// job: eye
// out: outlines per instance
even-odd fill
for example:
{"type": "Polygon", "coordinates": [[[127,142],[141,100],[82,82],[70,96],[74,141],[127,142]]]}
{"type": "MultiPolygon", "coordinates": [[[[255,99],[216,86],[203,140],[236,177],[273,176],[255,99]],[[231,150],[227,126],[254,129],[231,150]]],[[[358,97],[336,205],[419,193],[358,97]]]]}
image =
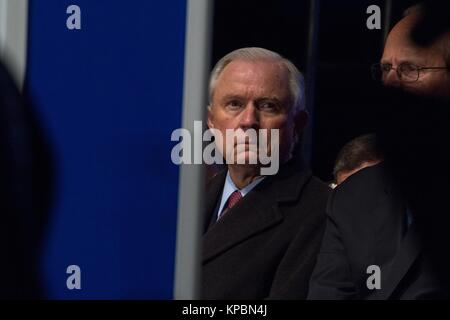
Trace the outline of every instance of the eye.
{"type": "Polygon", "coordinates": [[[401,72],[411,72],[419,70],[417,69],[419,68],[415,65],[408,63],[404,63],[399,66],[401,72]]]}
{"type": "Polygon", "coordinates": [[[258,104],[258,108],[263,111],[272,112],[274,112],[278,110],[279,109],[277,104],[275,102],[269,101],[263,101],[258,104]]]}
{"type": "Polygon", "coordinates": [[[229,100],[231,101],[227,102],[226,107],[232,109],[237,109],[241,107],[242,105],[242,103],[240,101],[236,100],[229,100]]]}
{"type": "Polygon", "coordinates": [[[389,72],[392,68],[392,64],[388,63],[384,63],[380,64],[381,71],[384,72],[389,72]]]}
{"type": "Polygon", "coordinates": [[[261,104],[260,108],[265,109],[273,109],[275,108],[275,104],[269,102],[265,102],[261,104]]]}

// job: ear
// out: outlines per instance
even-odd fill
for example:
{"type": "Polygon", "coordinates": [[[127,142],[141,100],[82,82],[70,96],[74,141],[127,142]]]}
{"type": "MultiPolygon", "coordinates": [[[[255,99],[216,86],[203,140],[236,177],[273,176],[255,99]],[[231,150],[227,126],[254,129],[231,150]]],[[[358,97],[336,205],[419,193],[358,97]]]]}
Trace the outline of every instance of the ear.
{"type": "Polygon", "coordinates": [[[305,127],[306,127],[308,120],[308,114],[306,110],[302,110],[298,112],[294,117],[295,134],[298,135],[299,135],[303,132],[305,127]]]}
{"type": "Polygon", "coordinates": [[[213,117],[211,109],[211,105],[208,105],[207,110],[207,124],[209,129],[215,128],[214,127],[213,120],[212,122],[213,117]]]}

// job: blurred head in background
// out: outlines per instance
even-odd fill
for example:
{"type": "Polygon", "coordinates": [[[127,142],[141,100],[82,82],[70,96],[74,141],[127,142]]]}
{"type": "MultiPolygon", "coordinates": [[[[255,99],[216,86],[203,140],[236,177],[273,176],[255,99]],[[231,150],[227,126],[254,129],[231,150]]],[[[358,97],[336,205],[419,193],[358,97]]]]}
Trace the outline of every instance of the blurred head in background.
{"type": "Polygon", "coordinates": [[[346,143],[343,148],[339,152],[335,164],[333,172],[336,185],[338,185],[344,181],[353,174],[366,167],[372,166],[382,161],[382,155],[378,148],[375,134],[367,134],[365,135],[359,136],[346,143]]]}

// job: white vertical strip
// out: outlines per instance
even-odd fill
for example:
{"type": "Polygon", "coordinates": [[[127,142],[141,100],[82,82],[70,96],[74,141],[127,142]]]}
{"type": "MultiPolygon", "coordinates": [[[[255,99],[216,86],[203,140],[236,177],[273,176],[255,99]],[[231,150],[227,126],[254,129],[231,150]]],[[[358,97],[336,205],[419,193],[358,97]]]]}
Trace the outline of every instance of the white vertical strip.
{"type": "Polygon", "coordinates": [[[27,47],[28,17],[28,0],[0,0],[0,57],[5,63],[19,87],[22,88],[26,70],[27,47]]]}
{"type": "Polygon", "coordinates": [[[2,58],[4,50],[6,39],[6,33],[7,19],[6,21],[7,15],[7,0],[0,0],[0,58],[2,58]]]}
{"type": "MultiPolygon", "coordinates": [[[[181,165],[179,180],[178,211],[174,293],[174,299],[198,299],[200,290],[201,245],[202,219],[204,207],[203,202],[203,195],[205,191],[203,165],[192,165],[181,165]]],[[[207,0],[187,0],[187,13],[185,45],[183,104],[182,126],[190,131],[192,138],[194,131],[194,121],[204,119],[207,103],[207,85],[210,66],[210,42],[212,27],[212,11],[213,1],[207,0]]]]}

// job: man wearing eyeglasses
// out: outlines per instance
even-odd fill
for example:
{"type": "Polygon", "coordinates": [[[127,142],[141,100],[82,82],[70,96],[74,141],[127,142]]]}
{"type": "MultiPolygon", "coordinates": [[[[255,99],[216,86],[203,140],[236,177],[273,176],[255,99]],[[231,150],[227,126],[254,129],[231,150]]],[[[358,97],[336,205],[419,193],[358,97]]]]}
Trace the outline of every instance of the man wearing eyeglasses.
{"type": "Polygon", "coordinates": [[[308,299],[415,299],[450,298],[450,259],[448,255],[450,216],[448,206],[448,186],[450,182],[448,147],[450,112],[450,76],[448,67],[450,50],[450,29],[443,29],[423,47],[414,43],[413,30],[427,18],[427,11],[420,9],[410,13],[397,24],[389,35],[380,64],[372,66],[372,76],[391,89],[382,107],[389,112],[383,112],[383,130],[378,131],[385,160],[380,164],[359,171],[347,179],[334,190],[328,203],[326,229],[309,288],[308,299]]]}
{"type": "Polygon", "coordinates": [[[420,10],[413,7],[407,15],[393,28],[388,37],[385,46],[381,62],[372,66],[372,75],[377,80],[381,80],[386,86],[399,87],[407,91],[414,93],[432,97],[443,98],[450,100],[450,30],[442,34],[428,44],[421,46],[415,43],[411,38],[411,33],[414,28],[420,21],[421,16],[420,10]]]}

